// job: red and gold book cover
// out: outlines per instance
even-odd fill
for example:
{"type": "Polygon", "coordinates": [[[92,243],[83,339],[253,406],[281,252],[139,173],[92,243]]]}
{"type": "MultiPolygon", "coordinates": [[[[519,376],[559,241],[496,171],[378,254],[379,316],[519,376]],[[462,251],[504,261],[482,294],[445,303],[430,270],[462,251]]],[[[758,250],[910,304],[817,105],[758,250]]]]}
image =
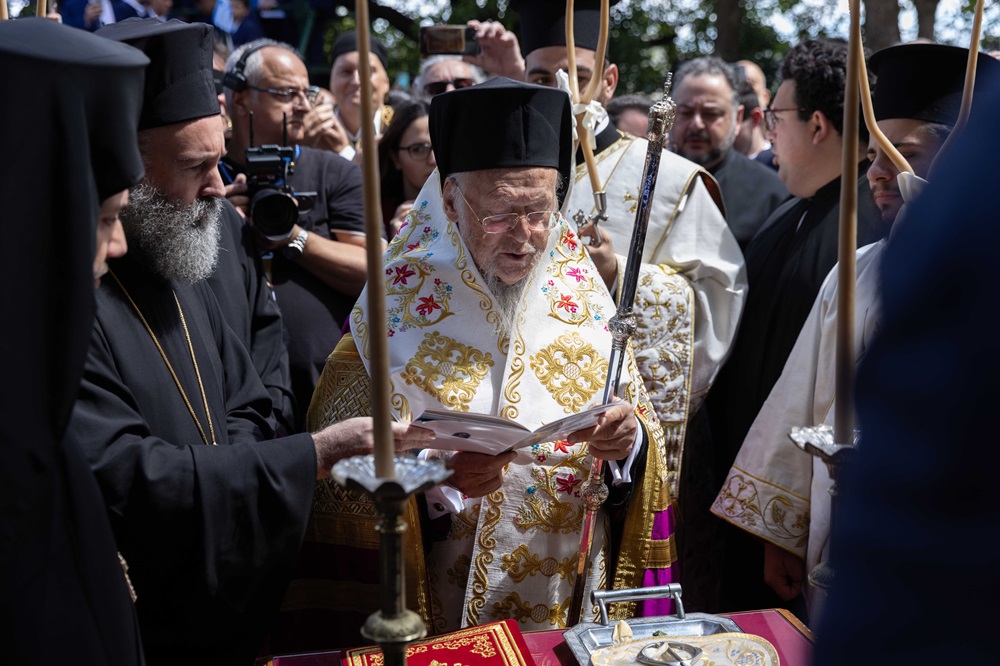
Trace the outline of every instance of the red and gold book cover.
{"type": "MultiPolygon", "coordinates": [[[[407,666],[535,666],[517,623],[513,618],[502,621],[469,628],[417,642],[406,648],[407,666]]],[[[342,666],[384,666],[384,661],[380,647],[373,646],[346,650],[341,662],[342,666]]]]}

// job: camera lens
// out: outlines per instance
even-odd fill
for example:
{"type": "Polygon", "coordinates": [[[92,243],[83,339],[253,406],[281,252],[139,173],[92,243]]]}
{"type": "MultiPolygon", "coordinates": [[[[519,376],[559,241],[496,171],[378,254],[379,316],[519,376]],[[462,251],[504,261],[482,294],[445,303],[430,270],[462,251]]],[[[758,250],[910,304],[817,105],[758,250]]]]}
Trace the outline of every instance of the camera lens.
{"type": "Polygon", "coordinates": [[[287,238],[298,218],[298,208],[292,196],[285,192],[271,188],[262,188],[253,194],[250,204],[251,216],[254,227],[271,240],[281,240],[287,238]]]}

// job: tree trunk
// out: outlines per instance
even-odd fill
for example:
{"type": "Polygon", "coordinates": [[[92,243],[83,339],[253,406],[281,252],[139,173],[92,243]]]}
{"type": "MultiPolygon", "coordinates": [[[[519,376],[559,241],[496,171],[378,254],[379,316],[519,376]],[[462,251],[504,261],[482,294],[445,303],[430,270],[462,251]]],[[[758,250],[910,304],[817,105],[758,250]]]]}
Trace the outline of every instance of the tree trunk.
{"type": "Polygon", "coordinates": [[[900,42],[899,23],[899,13],[900,9],[898,0],[864,0],[865,17],[863,29],[865,45],[871,53],[900,42]]]}
{"type": "Polygon", "coordinates": [[[935,41],[935,30],[936,10],[941,0],[912,0],[917,12],[918,20],[918,37],[935,41]]]}
{"type": "Polygon", "coordinates": [[[732,62],[739,59],[740,49],[740,27],[743,15],[743,9],[740,4],[740,0],[715,0],[716,29],[717,33],[715,44],[715,55],[727,62],[732,62]]]}

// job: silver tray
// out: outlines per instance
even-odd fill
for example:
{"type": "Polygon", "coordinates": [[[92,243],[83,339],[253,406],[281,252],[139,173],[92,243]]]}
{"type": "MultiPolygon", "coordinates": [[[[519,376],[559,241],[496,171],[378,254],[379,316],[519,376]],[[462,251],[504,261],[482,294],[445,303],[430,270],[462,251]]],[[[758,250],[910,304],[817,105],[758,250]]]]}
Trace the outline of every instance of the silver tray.
{"type": "Polygon", "coordinates": [[[592,596],[593,601],[598,605],[602,619],[602,623],[580,623],[564,632],[564,640],[581,666],[589,666],[593,651],[612,645],[612,634],[617,623],[608,622],[606,603],[651,599],[669,596],[674,598],[677,615],[655,617],[635,618],[626,620],[636,639],[651,637],[658,631],[669,637],[700,636],[742,631],[734,621],[720,616],[702,613],[685,613],[680,600],[680,586],[676,584],[633,590],[595,591],[592,596]]]}

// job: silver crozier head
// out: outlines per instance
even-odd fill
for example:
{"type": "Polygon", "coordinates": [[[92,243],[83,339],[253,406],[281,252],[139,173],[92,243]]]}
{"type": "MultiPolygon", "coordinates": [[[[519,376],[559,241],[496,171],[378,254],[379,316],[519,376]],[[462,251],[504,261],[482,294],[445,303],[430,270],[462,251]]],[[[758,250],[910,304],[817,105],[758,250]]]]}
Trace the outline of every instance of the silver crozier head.
{"type": "Polygon", "coordinates": [[[672,74],[668,72],[665,82],[663,99],[653,104],[649,110],[647,132],[647,140],[661,149],[667,136],[674,125],[676,114],[676,104],[669,95],[672,84],[672,74]]]}

